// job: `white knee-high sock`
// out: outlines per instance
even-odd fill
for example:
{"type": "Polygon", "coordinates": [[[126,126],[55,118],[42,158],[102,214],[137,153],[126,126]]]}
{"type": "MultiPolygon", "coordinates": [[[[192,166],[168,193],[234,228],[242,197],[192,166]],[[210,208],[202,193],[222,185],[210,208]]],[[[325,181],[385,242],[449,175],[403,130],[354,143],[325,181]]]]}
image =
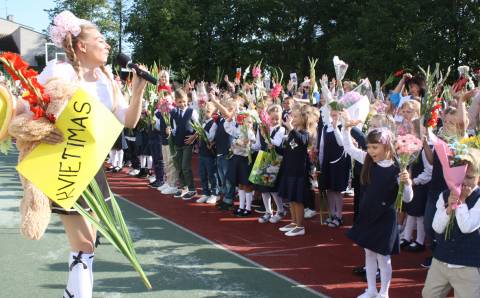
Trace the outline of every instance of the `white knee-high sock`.
{"type": "Polygon", "coordinates": [[[93,279],[94,281],[93,274],[93,268],[94,254],[91,254],[91,258],[90,256],[87,260],[87,264],[89,271],[90,275],[90,279],[92,287],[92,292],[93,290],[93,279]]]}
{"type": "Polygon", "coordinates": [[[93,274],[91,274],[89,267],[89,263],[93,262],[93,258],[94,254],[85,254],[81,252],[71,252],[69,258],[69,273],[67,285],[66,289],[64,293],[64,297],[68,298],[72,297],[79,298],[91,298],[93,290],[93,274]]]}
{"type": "Polygon", "coordinates": [[[152,156],[147,156],[147,167],[148,169],[152,169],[153,161],[153,160],[152,156]]]}
{"type": "Polygon", "coordinates": [[[413,232],[414,226],[416,223],[415,217],[408,215],[407,216],[405,227],[403,231],[403,236],[402,238],[408,241],[411,241],[412,239],[413,232]]]}
{"type": "Polygon", "coordinates": [[[365,260],[366,274],[368,287],[367,291],[370,293],[377,293],[376,283],[377,261],[377,254],[371,250],[365,249],[365,260]]]}
{"type": "Polygon", "coordinates": [[[246,194],[244,190],[240,189],[238,190],[239,200],[239,204],[240,202],[239,208],[241,209],[245,209],[246,194]]]}
{"type": "Polygon", "coordinates": [[[391,281],[392,275],[392,270],[391,259],[389,255],[385,256],[380,254],[375,254],[377,255],[377,259],[380,270],[381,284],[381,288],[379,294],[383,295],[388,296],[388,292],[391,281]]]}
{"type": "Polygon", "coordinates": [[[335,204],[335,214],[337,217],[338,218],[342,218],[343,204],[343,197],[340,191],[336,193],[335,204]]]}
{"type": "Polygon", "coordinates": [[[425,236],[424,221],[424,217],[422,216],[414,218],[416,219],[417,234],[416,241],[417,242],[423,245],[425,240],[425,236]]]}
{"type": "Polygon", "coordinates": [[[117,167],[120,167],[120,169],[123,165],[124,151],[122,150],[118,150],[117,153],[117,167]]]}
{"type": "Polygon", "coordinates": [[[270,193],[262,193],[262,198],[265,208],[266,213],[268,214],[272,214],[272,210],[271,199],[270,193]]]}
{"type": "Polygon", "coordinates": [[[109,154],[108,164],[109,163],[113,165],[114,161],[115,150],[112,149],[109,154]]]}
{"type": "Polygon", "coordinates": [[[247,192],[245,193],[246,199],[246,210],[251,211],[251,209],[253,198],[253,192],[247,192]]]}
{"type": "Polygon", "coordinates": [[[147,156],[143,155],[141,155],[139,156],[140,162],[140,166],[141,168],[145,168],[147,163],[147,156]]]}

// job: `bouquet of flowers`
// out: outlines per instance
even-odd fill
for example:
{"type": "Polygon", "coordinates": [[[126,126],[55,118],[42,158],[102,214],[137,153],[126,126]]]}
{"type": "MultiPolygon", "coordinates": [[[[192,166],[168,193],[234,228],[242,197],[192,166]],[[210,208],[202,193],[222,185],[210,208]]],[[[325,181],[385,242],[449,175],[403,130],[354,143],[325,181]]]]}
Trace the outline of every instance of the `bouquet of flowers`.
{"type": "Polygon", "coordinates": [[[308,57],[310,68],[310,82],[309,97],[309,101],[311,105],[313,104],[314,100],[314,94],[313,96],[314,89],[316,82],[315,68],[317,63],[318,63],[318,59],[316,59],[308,57]]]}
{"type": "MultiPolygon", "coordinates": [[[[397,136],[395,152],[401,171],[406,170],[409,165],[417,158],[423,146],[421,140],[414,136],[415,135],[407,134],[402,136],[397,136]]],[[[399,187],[395,204],[397,211],[401,211],[403,202],[404,185],[401,181],[399,187]]]]}
{"type": "MultiPolygon", "coordinates": [[[[147,84],[146,88],[145,89],[145,98],[147,107],[146,108],[146,118],[145,118],[148,125],[152,125],[154,122],[154,116],[156,112],[159,99],[159,95],[157,90],[157,86],[153,84],[147,84]]],[[[155,62],[154,62],[153,66],[149,70],[153,77],[158,77],[159,70],[158,67],[155,62]]]]}
{"type": "MultiPolygon", "coordinates": [[[[172,99],[170,95],[166,95],[160,99],[158,103],[157,108],[160,112],[167,127],[171,128],[170,121],[170,113],[172,109],[173,111],[174,105],[172,99]]],[[[169,149],[171,156],[175,156],[176,152],[174,143],[173,138],[174,137],[170,134],[168,138],[169,149]]]]}
{"type": "Polygon", "coordinates": [[[275,100],[279,97],[283,90],[282,84],[283,78],[283,72],[280,67],[278,70],[274,68],[273,70],[274,86],[272,90],[271,91],[271,97],[275,100]]]}
{"type": "Polygon", "coordinates": [[[430,70],[430,65],[426,70],[420,67],[419,67],[422,73],[425,77],[426,85],[426,89],[425,96],[422,100],[421,107],[421,114],[424,120],[424,124],[428,127],[433,128],[436,126],[438,119],[438,109],[442,106],[437,106],[441,104],[444,92],[445,92],[443,86],[450,72],[450,66],[447,70],[445,77],[440,70],[439,64],[437,63],[434,71],[432,73],[430,70]]]}
{"type": "MultiPolygon", "coordinates": [[[[236,123],[240,126],[241,134],[242,139],[247,140],[248,140],[249,136],[248,138],[249,129],[248,124],[244,121],[251,116],[253,120],[255,118],[248,112],[241,112],[237,114],[236,119],[236,123]]],[[[251,150],[250,146],[247,146],[246,151],[247,149],[249,165],[252,161],[252,157],[251,150]]]]}
{"type": "Polygon", "coordinates": [[[251,172],[249,176],[249,181],[255,184],[267,186],[271,187],[274,186],[279,171],[282,158],[280,155],[276,155],[274,159],[270,152],[259,151],[251,172]]]}
{"type": "Polygon", "coordinates": [[[208,145],[209,143],[208,137],[205,130],[202,125],[202,124],[196,121],[193,121],[192,123],[192,127],[196,132],[201,141],[208,145]]]}
{"type": "Polygon", "coordinates": [[[268,145],[272,145],[272,148],[268,150],[268,151],[273,159],[277,159],[277,155],[275,149],[273,146],[272,141],[270,135],[270,119],[268,114],[266,111],[262,111],[259,116],[260,116],[260,122],[258,123],[261,134],[264,137],[265,141],[268,145]]]}
{"type": "Polygon", "coordinates": [[[334,68],[336,76],[337,84],[337,94],[339,97],[344,94],[343,93],[342,81],[345,75],[349,65],[343,61],[339,59],[339,57],[338,56],[334,56],[333,60],[334,68]]]}

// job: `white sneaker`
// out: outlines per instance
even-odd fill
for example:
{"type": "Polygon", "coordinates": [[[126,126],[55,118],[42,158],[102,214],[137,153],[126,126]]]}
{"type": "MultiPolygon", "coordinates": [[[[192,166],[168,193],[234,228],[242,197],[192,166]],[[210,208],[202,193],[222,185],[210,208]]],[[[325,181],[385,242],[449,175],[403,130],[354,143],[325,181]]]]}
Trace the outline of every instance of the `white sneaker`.
{"type": "Polygon", "coordinates": [[[307,219],[313,218],[317,213],[317,212],[311,209],[307,208],[305,208],[304,211],[304,218],[307,219]]]}
{"type": "Polygon", "coordinates": [[[148,176],[148,179],[150,183],[154,182],[156,180],[156,176],[154,175],[150,175],[152,176],[148,176]]]}
{"type": "Polygon", "coordinates": [[[161,193],[167,195],[169,195],[174,194],[178,192],[178,188],[176,187],[169,186],[169,187],[164,189],[161,193]]]}
{"type": "Polygon", "coordinates": [[[290,230],[285,233],[286,236],[291,236],[289,237],[296,236],[305,235],[305,228],[303,227],[298,227],[298,226],[293,229],[290,230]]]}
{"type": "Polygon", "coordinates": [[[265,223],[269,222],[270,218],[271,220],[272,215],[269,213],[265,213],[263,216],[258,218],[258,222],[261,223],[265,223]]]}
{"type": "Polygon", "coordinates": [[[297,224],[291,223],[287,225],[279,228],[279,230],[283,232],[287,232],[296,228],[297,226],[295,225],[297,224]]]}
{"type": "Polygon", "coordinates": [[[387,294],[380,294],[380,293],[375,297],[378,298],[389,298],[389,295],[387,294]]]}
{"type": "Polygon", "coordinates": [[[207,200],[211,197],[204,195],[203,195],[198,199],[195,201],[198,203],[203,203],[207,202],[207,200]]]}
{"type": "Polygon", "coordinates": [[[135,176],[139,174],[140,170],[134,169],[133,169],[129,171],[128,175],[133,176],[135,176]]]}
{"type": "Polygon", "coordinates": [[[378,294],[377,292],[369,292],[368,290],[364,290],[366,291],[362,294],[356,297],[359,298],[375,298],[379,295],[378,294]]]}
{"type": "Polygon", "coordinates": [[[170,187],[167,183],[162,184],[159,188],[158,186],[157,190],[161,192],[162,191],[170,187]]]}
{"type": "Polygon", "coordinates": [[[216,204],[218,200],[218,196],[214,195],[211,195],[206,201],[207,204],[211,204],[212,205],[216,204]]]}
{"type": "Polygon", "coordinates": [[[269,222],[272,223],[278,223],[283,217],[278,211],[277,213],[269,218],[269,222]]]}

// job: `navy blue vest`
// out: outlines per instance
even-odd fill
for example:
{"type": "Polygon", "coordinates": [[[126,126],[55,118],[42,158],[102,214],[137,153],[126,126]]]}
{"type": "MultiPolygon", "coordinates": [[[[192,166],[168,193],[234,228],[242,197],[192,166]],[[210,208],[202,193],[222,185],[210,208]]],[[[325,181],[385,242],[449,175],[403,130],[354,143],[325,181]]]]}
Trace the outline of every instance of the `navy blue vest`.
{"type": "Polygon", "coordinates": [[[433,165],[432,176],[429,187],[429,191],[433,194],[433,199],[434,197],[435,201],[438,199],[439,194],[443,191],[448,188],[444,179],[443,170],[441,163],[436,152],[434,152],[433,157],[433,165]]]}
{"type": "MultiPolygon", "coordinates": [[[[200,140],[199,143],[199,154],[202,156],[207,156],[214,157],[215,155],[215,148],[213,147],[210,149],[208,148],[206,143],[204,141],[200,140]]],[[[212,119],[205,125],[204,129],[207,134],[207,136],[209,132],[214,123],[213,119],[212,119]]]]}
{"type": "Polygon", "coordinates": [[[176,130],[174,140],[175,145],[180,146],[185,146],[185,137],[189,136],[194,134],[195,132],[192,126],[191,118],[193,113],[193,108],[187,108],[182,118],[180,112],[178,108],[170,114],[173,122],[174,120],[176,126],[176,130]]]}
{"type": "MultiPolygon", "coordinates": [[[[262,151],[267,151],[268,149],[268,145],[265,140],[261,133],[259,132],[261,148],[262,151]]],[[[280,127],[281,126],[277,126],[272,132],[271,131],[270,138],[273,139],[278,131],[279,131],[280,127]]]]}
{"type": "Polygon", "coordinates": [[[216,131],[214,140],[215,140],[216,151],[217,155],[227,155],[231,146],[232,138],[225,130],[224,126],[225,120],[224,118],[221,118],[217,124],[217,129],[216,131]]]}
{"type": "MultiPolygon", "coordinates": [[[[471,233],[467,234],[462,233],[455,219],[454,224],[448,240],[445,240],[445,234],[436,234],[437,245],[433,253],[433,256],[440,261],[454,265],[459,265],[480,268],[480,228],[471,233]]],[[[465,202],[470,210],[477,202],[480,198],[480,188],[477,188],[465,201],[465,202]]],[[[443,193],[443,199],[447,204],[450,191],[448,190],[443,193]]]]}

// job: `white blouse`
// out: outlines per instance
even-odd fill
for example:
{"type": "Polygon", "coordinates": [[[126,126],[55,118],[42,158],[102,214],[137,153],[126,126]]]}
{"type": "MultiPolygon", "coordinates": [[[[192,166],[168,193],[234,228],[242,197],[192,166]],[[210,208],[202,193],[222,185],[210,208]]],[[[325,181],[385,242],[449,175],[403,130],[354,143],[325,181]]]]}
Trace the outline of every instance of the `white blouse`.
{"type": "MultiPolygon", "coordinates": [[[[119,121],[123,124],[125,123],[125,115],[128,108],[128,105],[119,89],[117,89],[114,96],[113,88],[118,88],[113,85],[113,75],[109,78],[97,67],[96,72],[98,80],[94,82],[90,82],[80,81],[78,82],[81,87],[93,97],[97,99],[104,104],[106,108],[113,112],[119,121]],[[115,95],[117,101],[115,112],[114,109],[114,105],[115,95]]],[[[56,60],[51,60],[46,66],[37,78],[39,83],[43,85],[50,79],[56,77],[65,79],[69,81],[77,81],[78,79],[77,75],[72,65],[66,62],[60,62],[56,60]]]]}

